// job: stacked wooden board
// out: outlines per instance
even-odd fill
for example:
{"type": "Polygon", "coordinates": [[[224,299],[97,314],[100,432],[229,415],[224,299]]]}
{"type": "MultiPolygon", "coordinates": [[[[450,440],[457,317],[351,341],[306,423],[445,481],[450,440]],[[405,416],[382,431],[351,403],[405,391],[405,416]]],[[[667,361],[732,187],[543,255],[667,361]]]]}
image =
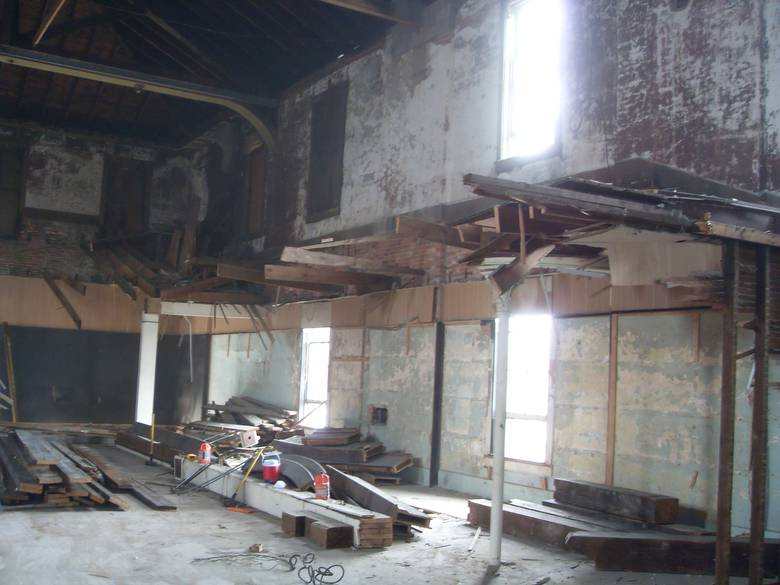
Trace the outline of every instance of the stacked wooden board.
{"type": "Polygon", "coordinates": [[[102,483],[101,472],[94,464],[71,449],[64,441],[35,434],[28,430],[18,429],[13,433],[0,433],[0,469],[2,476],[0,487],[0,503],[6,506],[5,510],[62,507],[99,507],[113,509],[127,509],[127,502],[107,489],[102,483]]]}
{"type": "Polygon", "coordinates": [[[351,474],[368,474],[362,478],[371,483],[378,483],[377,479],[397,483],[399,474],[414,464],[412,455],[401,452],[386,452],[383,443],[371,441],[361,441],[359,432],[355,429],[322,429],[304,437],[293,437],[275,440],[272,445],[283,453],[304,456],[315,460],[324,465],[327,464],[351,474]]]}
{"type": "Polygon", "coordinates": [[[297,427],[297,415],[296,411],[281,408],[258,400],[251,397],[242,396],[230,398],[225,404],[209,403],[203,407],[203,419],[213,422],[246,425],[256,428],[260,442],[268,445],[273,439],[303,434],[302,430],[297,427]]]}
{"type": "MultiPolygon", "coordinates": [[[[567,548],[586,555],[596,562],[596,567],[603,570],[695,574],[711,574],[714,570],[715,537],[713,532],[701,527],[677,524],[678,501],[673,497],[624,488],[568,479],[555,479],[554,499],[538,504],[514,499],[503,505],[503,530],[507,534],[567,548]]],[[[489,500],[469,500],[469,523],[489,529],[491,505],[489,500]]],[[[732,575],[747,575],[748,543],[736,539],[732,547],[732,575]]],[[[767,546],[766,557],[776,559],[768,564],[766,574],[775,576],[780,568],[780,540],[769,540],[767,546]]]]}

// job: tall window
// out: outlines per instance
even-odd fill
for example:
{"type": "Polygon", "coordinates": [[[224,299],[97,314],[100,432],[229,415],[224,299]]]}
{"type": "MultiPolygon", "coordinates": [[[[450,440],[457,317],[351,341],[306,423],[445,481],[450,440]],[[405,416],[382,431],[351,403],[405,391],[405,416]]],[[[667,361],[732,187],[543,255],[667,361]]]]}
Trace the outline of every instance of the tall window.
{"type": "Polygon", "coordinates": [[[505,444],[505,456],[510,459],[539,463],[550,463],[550,365],[553,318],[548,314],[526,315],[513,315],[509,321],[508,373],[507,388],[507,414],[505,444]]]}
{"type": "Polygon", "coordinates": [[[302,341],[302,354],[300,412],[299,417],[306,417],[302,425],[313,428],[321,428],[327,425],[327,407],[328,379],[330,344],[330,328],[309,328],[303,330],[302,341]]]}
{"type": "Polygon", "coordinates": [[[502,130],[501,158],[530,157],[545,153],[557,144],[560,103],[560,55],[562,14],[559,0],[514,0],[508,5],[505,25],[502,130]]]}

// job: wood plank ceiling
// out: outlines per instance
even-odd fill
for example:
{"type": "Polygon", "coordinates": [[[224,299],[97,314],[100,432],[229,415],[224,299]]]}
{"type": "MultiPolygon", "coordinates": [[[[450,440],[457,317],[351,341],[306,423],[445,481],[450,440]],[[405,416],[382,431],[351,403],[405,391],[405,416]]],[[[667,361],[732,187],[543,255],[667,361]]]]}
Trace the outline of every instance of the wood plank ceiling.
{"type": "MultiPolygon", "coordinates": [[[[332,61],[371,46],[392,22],[313,0],[231,0],[219,3],[208,0],[167,0],[163,3],[143,0],[0,0],[0,43],[116,67],[275,98],[288,87],[332,61]],[[34,45],[34,39],[44,30],[40,44],[34,45]]],[[[224,113],[220,108],[110,85],[2,64],[0,68],[0,118],[27,120],[50,125],[111,133],[174,145],[184,143],[210,126],[224,113]]]]}

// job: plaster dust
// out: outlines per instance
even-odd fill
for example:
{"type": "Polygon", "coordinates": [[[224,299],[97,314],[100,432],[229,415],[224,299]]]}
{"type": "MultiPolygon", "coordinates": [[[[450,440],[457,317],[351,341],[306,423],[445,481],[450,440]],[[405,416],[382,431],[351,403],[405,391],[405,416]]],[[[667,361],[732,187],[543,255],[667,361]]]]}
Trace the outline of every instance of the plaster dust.
{"type": "MultiPolygon", "coordinates": [[[[227,513],[219,497],[210,492],[183,496],[170,496],[179,505],[176,512],[154,512],[127,495],[131,508],[124,512],[101,512],[90,510],[0,513],[0,583],[7,585],[54,583],[65,585],[214,585],[295,584],[302,581],[282,567],[266,570],[257,562],[192,562],[198,558],[233,552],[244,552],[253,544],[261,543],[268,554],[281,555],[314,552],[322,565],[341,563],[347,571],[342,584],[483,584],[488,555],[488,535],[481,536],[472,554],[467,551],[475,531],[461,518],[440,514],[432,521],[432,527],[408,542],[396,541],[392,547],[379,551],[323,550],[307,541],[284,536],[277,520],[263,514],[227,513]]],[[[590,561],[572,553],[506,538],[503,547],[506,564],[498,577],[488,582],[500,584],[533,584],[549,577],[549,583],[636,583],[704,585],[712,580],[708,577],[669,576],[597,572],[590,561]]],[[[439,490],[397,488],[395,494],[433,509],[465,510],[456,500],[465,496],[439,490]]],[[[148,482],[172,482],[165,466],[145,467],[142,458],[126,451],[127,466],[137,479],[148,482]]],[[[150,488],[165,494],[167,488],[151,484],[150,488]]]]}

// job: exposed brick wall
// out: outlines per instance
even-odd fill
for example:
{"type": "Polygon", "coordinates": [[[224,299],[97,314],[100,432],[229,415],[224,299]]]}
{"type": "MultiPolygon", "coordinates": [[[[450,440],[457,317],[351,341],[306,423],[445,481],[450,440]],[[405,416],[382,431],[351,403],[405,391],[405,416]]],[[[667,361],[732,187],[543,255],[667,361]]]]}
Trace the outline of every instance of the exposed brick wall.
{"type": "Polygon", "coordinates": [[[39,277],[44,276],[64,276],[77,277],[83,280],[100,280],[93,261],[82,247],[82,243],[94,239],[97,226],[31,218],[25,218],[21,223],[17,239],[0,239],[0,275],[9,275],[39,277]]]}

